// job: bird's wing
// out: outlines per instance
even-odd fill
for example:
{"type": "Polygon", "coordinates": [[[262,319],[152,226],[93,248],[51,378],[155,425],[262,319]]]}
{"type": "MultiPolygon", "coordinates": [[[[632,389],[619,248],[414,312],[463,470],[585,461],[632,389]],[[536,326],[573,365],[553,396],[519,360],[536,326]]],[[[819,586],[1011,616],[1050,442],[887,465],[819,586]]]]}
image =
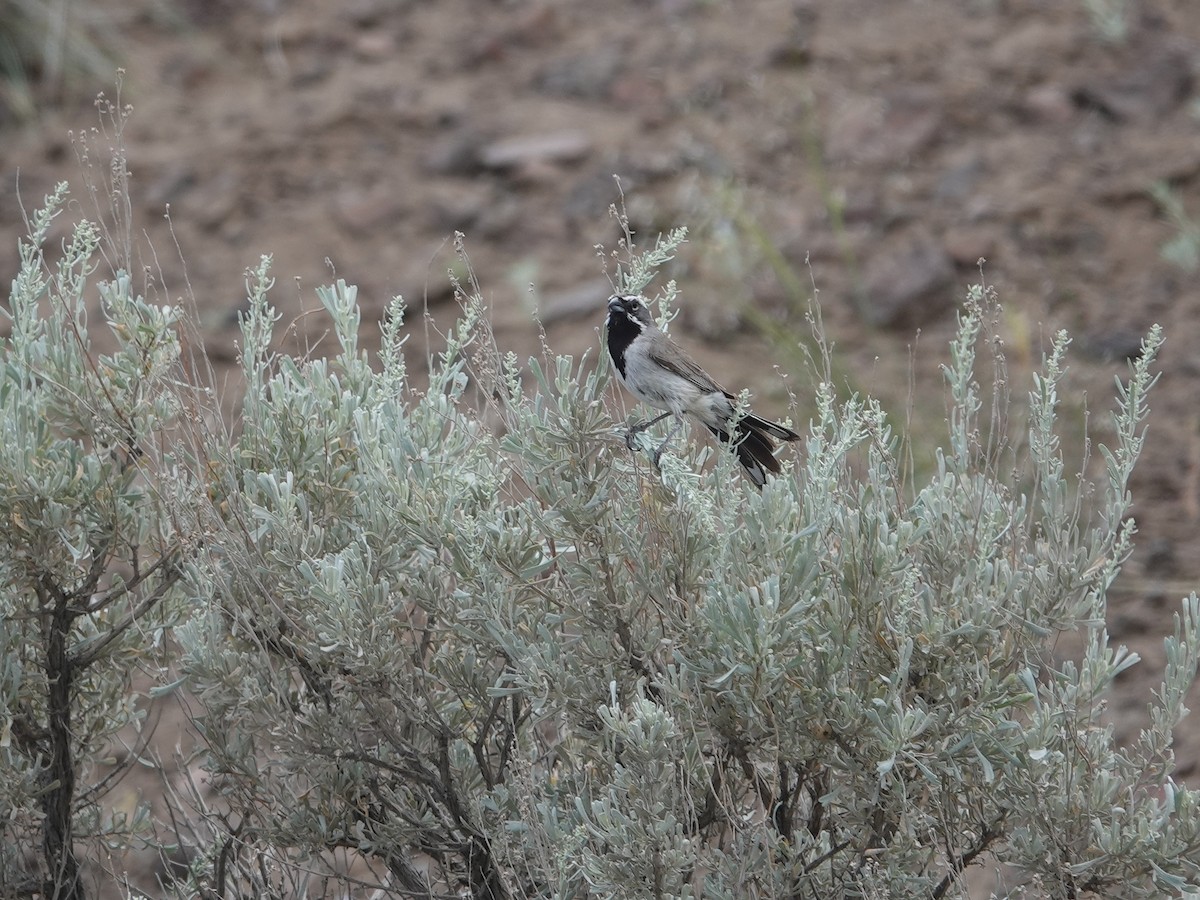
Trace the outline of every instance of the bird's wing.
{"type": "Polygon", "coordinates": [[[666,338],[662,344],[651,346],[648,353],[650,360],[665,369],[691,382],[704,391],[712,391],[724,393],[723,389],[695,362],[673,343],[666,343],[666,338]]]}

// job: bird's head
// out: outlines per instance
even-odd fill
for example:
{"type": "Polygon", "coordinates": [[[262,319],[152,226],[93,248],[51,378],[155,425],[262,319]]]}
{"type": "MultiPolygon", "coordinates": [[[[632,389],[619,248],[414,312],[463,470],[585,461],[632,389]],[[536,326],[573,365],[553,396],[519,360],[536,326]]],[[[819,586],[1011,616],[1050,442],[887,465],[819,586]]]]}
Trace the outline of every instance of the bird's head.
{"type": "Polygon", "coordinates": [[[644,325],[653,325],[653,319],[643,299],[635,295],[613,295],[609,300],[607,306],[609,314],[608,318],[610,325],[615,319],[624,318],[638,322],[644,325]]]}

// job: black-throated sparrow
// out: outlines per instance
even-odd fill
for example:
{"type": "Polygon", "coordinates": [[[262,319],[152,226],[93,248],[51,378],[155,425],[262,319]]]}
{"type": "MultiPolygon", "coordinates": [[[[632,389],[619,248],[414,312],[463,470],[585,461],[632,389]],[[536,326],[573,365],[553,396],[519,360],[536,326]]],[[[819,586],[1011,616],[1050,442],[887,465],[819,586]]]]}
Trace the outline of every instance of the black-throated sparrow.
{"type": "Polygon", "coordinates": [[[632,427],[627,435],[627,446],[633,449],[636,434],[673,414],[678,420],[654,455],[655,465],[688,414],[699,421],[720,441],[732,448],[753,482],[760,488],[765,484],[767,472],[778,473],[780,466],[774,455],[775,445],[771,439],[793,441],[801,437],[788,428],[749,413],[736,418],[735,397],[723,389],[669,337],[658,328],[643,300],[636,296],[613,295],[608,302],[607,331],[608,352],[620,382],[635,397],[653,408],[666,411],[662,415],[632,427]]]}

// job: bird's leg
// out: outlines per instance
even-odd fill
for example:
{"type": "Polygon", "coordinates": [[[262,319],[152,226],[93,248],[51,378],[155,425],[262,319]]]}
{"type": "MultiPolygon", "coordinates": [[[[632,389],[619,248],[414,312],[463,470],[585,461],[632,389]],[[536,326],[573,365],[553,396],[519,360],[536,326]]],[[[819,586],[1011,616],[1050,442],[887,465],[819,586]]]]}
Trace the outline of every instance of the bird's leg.
{"type": "Polygon", "coordinates": [[[684,423],[681,417],[670,431],[662,443],[656,450],[653,456],[653,462],[656,468],[660,468],[660,460],[662,454],[670,442],[682,427],[684,423]]]}
{"type": "Polygon", "coordinates": [[[635,450],[634,440],[638,434],[661,421],[671,415],[669,411],[655,418],[630,427],[626,434],[625,441],[627,448],[631,451],[635,450]]]}

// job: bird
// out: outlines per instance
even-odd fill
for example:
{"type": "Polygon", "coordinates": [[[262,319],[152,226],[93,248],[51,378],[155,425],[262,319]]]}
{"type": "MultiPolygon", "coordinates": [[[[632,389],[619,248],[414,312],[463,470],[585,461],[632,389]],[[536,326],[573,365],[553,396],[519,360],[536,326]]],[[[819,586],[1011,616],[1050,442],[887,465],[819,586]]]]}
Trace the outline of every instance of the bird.
{"type": "Polygon", "coordinates": [[[736,413],[736,398],[717,383],[674,341],[657,326],[641,296],[616,294],[608,299],[606,324],[608,353],[618,380],[629,393],[652,408],[664,411],[662,415],[631,427],[626,436],[626,445],[633,451],[638,433],[672,415],[678,420],[652,457],[657,467],[662,454],[689,416],[701,423],[723,444],[731,448],[753,483],[760,489],[765,485],[768,473],[779,473],[780,465],[774,454],[776,441],[788,442],[798,440],[800,435],[786,427],[748,412],[739,417],[736,413]]]}

